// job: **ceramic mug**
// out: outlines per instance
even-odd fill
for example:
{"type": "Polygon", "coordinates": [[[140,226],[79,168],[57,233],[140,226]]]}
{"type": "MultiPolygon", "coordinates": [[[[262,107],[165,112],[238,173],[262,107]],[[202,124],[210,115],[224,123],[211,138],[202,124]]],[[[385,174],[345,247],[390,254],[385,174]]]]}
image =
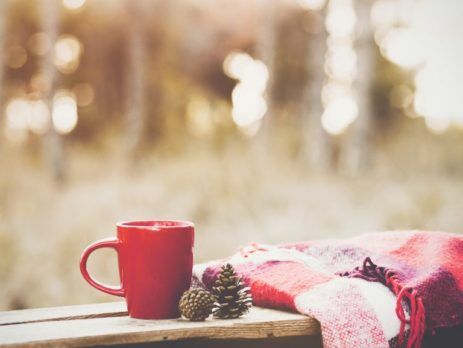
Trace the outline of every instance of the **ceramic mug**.
{"type": "Polygon", "coordinates": [[[165,319],[178,317],[178,302],[183,292],[190,287],[193,263],[194,224],[186,221],[128,221],[117,223],[117,238],[103,239],[92,244],[85,249],[80,259],[80,269],[83,276],[88,283],[100,291],[116,296],[125,297],[129,315],[134,318],[147,319],[165,319]],[[90,254],[98,248],[114,248],[118,254],[119,272],[121,282],[120,286],[110,286],[100,283],[89,275],[87,268],[87,261],[90,254]]]}

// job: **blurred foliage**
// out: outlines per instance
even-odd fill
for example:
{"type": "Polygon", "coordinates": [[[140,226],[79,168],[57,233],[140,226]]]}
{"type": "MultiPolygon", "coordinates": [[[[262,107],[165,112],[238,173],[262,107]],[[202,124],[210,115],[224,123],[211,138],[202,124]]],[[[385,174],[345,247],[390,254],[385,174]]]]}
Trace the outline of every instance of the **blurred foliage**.
{"type": "MultiPolygon", "coordinates": [[[[140,18],[131,16],[123,2],[108,7],[107,1],[96,1],[87,4],[76,13],[61,7],[59,33],[76,36],[84,49],[78,69],[73,74],[59,74],[57,88],[72,89],[77,83],[86,83],[94,88],[95,98],[90,105],[79,108],[79,119],[77,128],[66,136],[66,141],[75,141],[96,145],[116,133],[124,134],[130,73],[128,69],[128,31],[134,20],[141,21],[146,44],[146,56],[143,62],[145,74],[146,111],[147,115],[143,133],[143,142],[147,145],[170,139],[174,146],[181,140],[191,136],[185,128],[188,102],[198,97],[206,99],[213,107],[220,105],[219,123],[212,128],[221,137],[237,131],[229,117],[231,110],[230,95],[235,82],[223,73],[222,65],[227,53],[236,50],[252,53],[258,36],[258,11],[256,3],[238,2],[236,8],[227,7],[232,13],[219,12],[218,5],[211,4],[200,6],[193,2],[145,2],[138,14],[140,18]],[[249,20],[245,25],[231,20],[234,14],[242,16],[244,11],[249,20]]],[[[273,106],[278,111],[275,122],[289,123],[295,129],[300,127],[302,92],[310,76],[305,66],[305,57],[319,52],[311,52],[307,38],[313,21],[321,21],[318,15],[293,6],[275,16],[277,35],[274,77],[274,84],[279,87],[272,89],[273,106]]],[[[409,84],[411,76],[387,61],[378,54],[377,77],[373,96],[376,107],[375,115],[379,122],[379,133],[385,132],[385,127],[394,122],[391,118],[393,114],[403,114],[398,110],[390,111],[389,94],[398,81],[409,84]]],[[[15,44],[26,48],[31,35],[40,31],[40,21],[38,17],[38,1],[17,0],[9,2],[7,46],[15,44]]],[[[39,68],[40,57],[29,54],[26,64],[19,69],[5,69],[5,100],[27,93],[36,93],[30,81],[39,68]]]]}

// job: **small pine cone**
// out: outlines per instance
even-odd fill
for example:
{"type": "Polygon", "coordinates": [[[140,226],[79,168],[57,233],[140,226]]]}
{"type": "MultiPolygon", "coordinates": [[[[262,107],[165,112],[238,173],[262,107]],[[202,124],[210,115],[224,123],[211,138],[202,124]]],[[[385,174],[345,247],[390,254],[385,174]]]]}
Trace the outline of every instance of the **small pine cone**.
{"type": "Polygon", "coordinates": [[[214,303],[214,299],[213,295],[206,290],[197,288],[185,291],[182,296],[179,303],[179,309],[182,316],[183,317],[191,321],[203,321],[211,314],[214,303]]]}
{"type": "Polygon", "coordinates": [[[212,291],[215,298],[215,302],[213,312],[214,317],[224,319],[238,318],[248,312],[249,309],[252,305],[252,298],[250,292],[250,288],[244,285],[241,278],[235,272],[234,268],[229,264],[225,264],[219,274],[212,291]]]}

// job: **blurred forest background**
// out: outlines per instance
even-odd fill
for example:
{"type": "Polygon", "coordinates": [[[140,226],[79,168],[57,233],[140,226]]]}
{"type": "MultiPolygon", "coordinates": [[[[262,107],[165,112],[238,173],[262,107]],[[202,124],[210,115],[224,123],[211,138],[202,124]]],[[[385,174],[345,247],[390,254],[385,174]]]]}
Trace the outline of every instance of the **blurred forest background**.
{"type": "MultiPolygon", "coordinates": [[[[248,242],[276,243],[318,238],[345,237],[368,231],[391,229],[430,229],[463,233],[463,2],[456,0],[168,0],[0,0],[0,310],[116,300],[89,287],[79,273],[78,262],[82,248],[99,238],[115,235],[115,223],[120,220],[165,218],[193,220],[196,225],[195,262],[227,256],[248,242]]],[[[90,266],[97,279],[117,284],[116,258],[113,252],[104,250],[94,254],[90,266]]]]}

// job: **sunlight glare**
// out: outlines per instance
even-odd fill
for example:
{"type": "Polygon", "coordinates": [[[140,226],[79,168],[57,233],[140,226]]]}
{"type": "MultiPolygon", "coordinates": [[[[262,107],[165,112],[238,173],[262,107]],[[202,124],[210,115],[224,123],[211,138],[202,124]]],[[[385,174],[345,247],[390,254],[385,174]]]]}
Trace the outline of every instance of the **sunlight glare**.
{"type": "MultiPolygon", "coordinates": [[[[418,2],[408,1],[397,1],[379,0],[373,5],[372,18],[376,26],[375,33],[375,40],[380,46],[382,55],[402,68],[417,70],[415,78],[415,92],[413,98],[413,107],[416,114],[425,118],[427,127],[432,131],[437,133],[442,132],[450,125],[458,124],[463,118],[463,105],[461,101],[461,84],[463,80],[463,49],[454,43],[461,41],[462,24],[461,17],[461,2],[450,2],[444,7],[439,0],[423,0],[418,2]],[[403,26],[393,28],[398,24],[403,26]]],[[[406,99],[400,96],[404,91],[397,90],[395,94],[391,94],[391,103],[400,107],[410,104],[411,98],[408,92],[406,99]]]]}

